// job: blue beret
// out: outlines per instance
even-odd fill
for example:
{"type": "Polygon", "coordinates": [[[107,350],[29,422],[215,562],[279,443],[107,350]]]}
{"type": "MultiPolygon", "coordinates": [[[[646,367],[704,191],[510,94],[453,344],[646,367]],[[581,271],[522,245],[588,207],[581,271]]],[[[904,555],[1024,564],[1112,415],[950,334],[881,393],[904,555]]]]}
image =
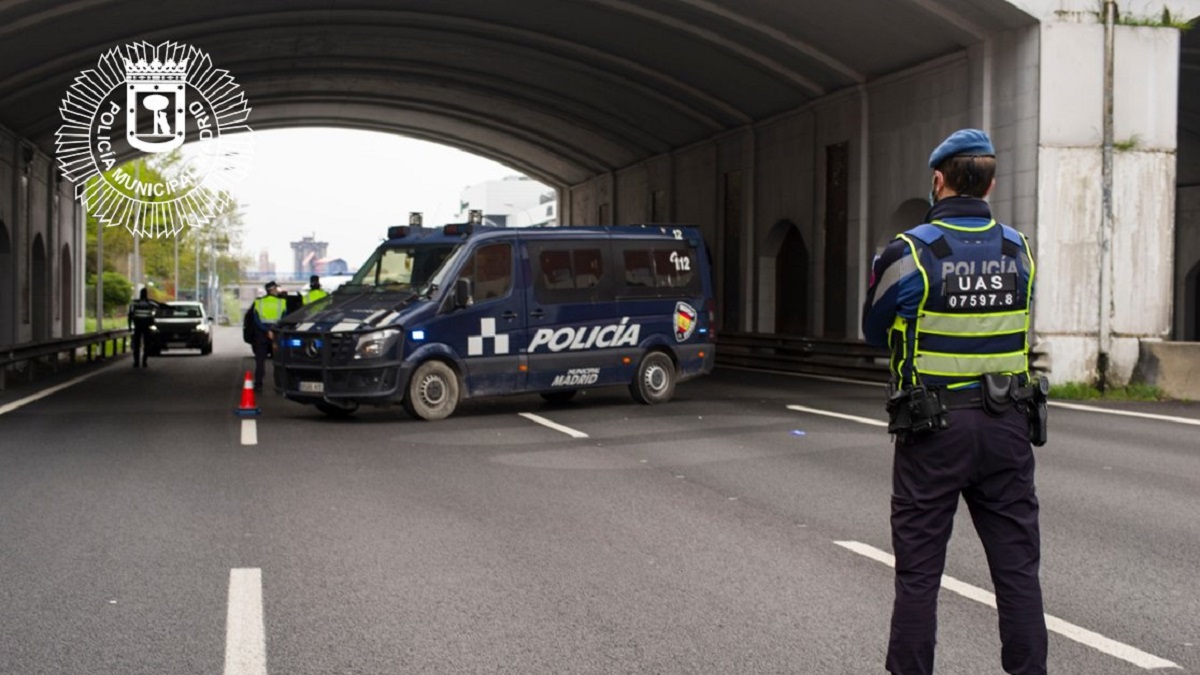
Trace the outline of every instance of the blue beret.
{"type": "Polygon", "coordinates": [[[930,155],[929,166],[936,169],[942,162],[951,157],[959,155],[984,155],[995,156],[995,150],[987,134],[979,129],[963,129],[955,132],[945,139],[930,155]]]}

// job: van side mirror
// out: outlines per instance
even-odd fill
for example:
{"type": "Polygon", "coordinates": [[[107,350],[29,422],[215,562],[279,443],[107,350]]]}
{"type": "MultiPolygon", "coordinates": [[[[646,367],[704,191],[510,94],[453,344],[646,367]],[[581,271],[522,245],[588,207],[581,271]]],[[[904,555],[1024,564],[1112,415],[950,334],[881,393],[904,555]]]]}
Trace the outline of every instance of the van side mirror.
{"type": "Polygon", "coordinates": [[[458,278],[455,284],[454,293],[454,303],[456,309],[469,306],[472,302],[473,289],[471,280],[466,278],[458,278]]]}

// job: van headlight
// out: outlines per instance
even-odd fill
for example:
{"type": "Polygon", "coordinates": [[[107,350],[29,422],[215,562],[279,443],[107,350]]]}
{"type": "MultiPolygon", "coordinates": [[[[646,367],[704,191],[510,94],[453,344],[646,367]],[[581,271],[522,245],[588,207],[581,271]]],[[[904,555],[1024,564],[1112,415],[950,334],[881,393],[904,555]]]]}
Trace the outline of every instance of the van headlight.
{"type": "Polygon", "coordinates": [[[354,355],[354,359],[371,359],[384,357],[397,342],[402,334],[401,330],[390,328],[363,334],[358,336],[354,355]]]}

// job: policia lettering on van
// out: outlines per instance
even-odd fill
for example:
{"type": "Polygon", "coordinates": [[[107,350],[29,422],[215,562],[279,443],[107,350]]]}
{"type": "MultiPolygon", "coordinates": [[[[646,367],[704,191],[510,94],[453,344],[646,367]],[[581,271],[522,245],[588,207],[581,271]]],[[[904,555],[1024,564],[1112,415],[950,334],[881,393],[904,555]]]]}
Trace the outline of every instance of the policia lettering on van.
{"type": "Polygon", "coordinates": [[[712,372],[714,353],[712,284],[708,254],[700,233],[693,228],[666,226],[576,227],[509,229],[455,224],[439,229],[396,226],[350,282],[343,284],[323,302],[289,314],[279,325],[274,373],[276,389],[291,400],[313,405],[329,415],[349,415],[361,404],[383,405],[399,401],[418,419],[439,419],[452,415],[461,400],[473,397],[533,392],[555,403],[569,400],[582,388],[626,384],[635,400],[652,405],[671,399],[677,382],[712,372]]]}

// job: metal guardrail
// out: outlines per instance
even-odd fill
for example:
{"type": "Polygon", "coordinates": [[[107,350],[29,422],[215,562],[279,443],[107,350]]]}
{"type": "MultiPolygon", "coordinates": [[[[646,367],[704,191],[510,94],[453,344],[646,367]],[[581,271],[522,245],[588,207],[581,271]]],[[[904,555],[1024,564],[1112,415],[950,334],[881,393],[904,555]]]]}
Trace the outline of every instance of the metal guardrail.
{"type": "Polygon", "coordinates": [[[836,340],[758,333],[717,333],[716,366],[734,366],[810,374],[850,377],[874,381],[887,382],[888,376],[887,353],[860,341],[836,340]]]}
{"type": "Polygon", "coordinates": [[[49,358],[52,371],[57,373],[64,354],[70,354],[69,363],[73,365],[77,362],[77,350],[86,349],[86,362],[91,362],[98,356],[93,352],[96,346],[101,347],[99,357],[103,357],[108,345],[112,344],[114,353],[123,353],[129,349],[128,339],[132,332],[127,329],[117,329],[67,337],[59,339],[4,348],[0,348],[0,391],[4,390],[9,369],[17,364],[28,363],[25,373],[28,382],[33,380],[33,364],[41,359],[49,358]]]}

